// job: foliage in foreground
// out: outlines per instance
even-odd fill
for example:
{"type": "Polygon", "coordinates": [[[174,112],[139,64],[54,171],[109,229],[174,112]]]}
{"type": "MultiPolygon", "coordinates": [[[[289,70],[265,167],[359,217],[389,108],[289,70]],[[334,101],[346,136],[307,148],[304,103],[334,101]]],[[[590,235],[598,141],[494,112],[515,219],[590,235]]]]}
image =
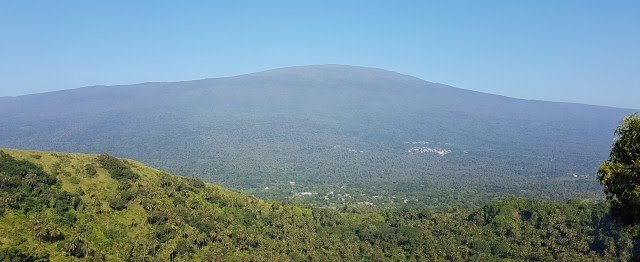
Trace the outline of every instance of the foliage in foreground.
{"type": "Polygon", "coordinates": [[[610,155],[610,159],[602,164],[599,169],[599,181],[604,186],[607,197],[611,202],[611,214],[626,224],[640,224],[640,115],[634,114],[625,118],[615,132],[617,136],[610,155]]]}
{"type": "Polygon", "coordinates": [[[637,248],[634,239],[637,234],[617,226],[608,215],[606,204],[574,201],[563,204],[536,200],[514,199],[492,202],[481,208],[472,211],[453,208],[445,212],[405,209],[396,209],[363,213],[321,208],[307,208],[295,205],[262,200],[226,190],[199,180],[177,177],[132,161],[127,161],[108,156],[48,153],[7,149],[0,153],[0,193],[3,199],[0,214],[0,260],[44,261],[49,260],[191,261],[196,260],[220,261],[390,261],[449,260],[473,260],[496,261],[504,259],[550,261],[578,261],[628,260],[637,248]]]}

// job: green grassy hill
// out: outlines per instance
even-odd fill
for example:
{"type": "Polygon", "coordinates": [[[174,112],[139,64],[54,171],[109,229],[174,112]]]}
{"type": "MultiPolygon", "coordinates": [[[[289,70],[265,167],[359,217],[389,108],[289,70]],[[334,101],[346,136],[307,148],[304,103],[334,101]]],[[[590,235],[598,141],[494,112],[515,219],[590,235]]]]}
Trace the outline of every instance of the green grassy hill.
{"type": "Polygon", "coordinates": [[[357,207],[345,207],[340,209],[314,208],[257,199],[197,180],[175,176],[131,160],[119,159],[106,155],[73,154],[2,149],[0,155],[0,261],[73,261],[77,260],[112,261],[355,261],[479,260],[484,261],[512,260],[577,261],[629,260],[637,248],[637,233],[618,227],[607,214],[607,206],[603,203],[592,203],[578,200],[561,203],[522,199],[495,201],[477,210],[454,208],[441,212],[406,209],[389,209],[374,211],[362,211],[357,207]]]}

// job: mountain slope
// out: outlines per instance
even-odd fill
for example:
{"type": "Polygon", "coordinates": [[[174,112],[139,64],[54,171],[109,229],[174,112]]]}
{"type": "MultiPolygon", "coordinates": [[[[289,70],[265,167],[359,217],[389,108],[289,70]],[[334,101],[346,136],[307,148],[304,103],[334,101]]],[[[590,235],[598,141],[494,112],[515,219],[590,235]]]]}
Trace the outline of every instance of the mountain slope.
{"type": "Polygon", "coordinates": [[[569,190],[568,196],[602,197],[592,175],[601,161],[606,159],[615,127],[620,119],[633,110],[574,104],[522,100],[470,91],[425,81],[413,77],[379,69],[337,65],[322,65],[285,68],[234,77],[167,83],[147,83],[135,85],[91,87],[2,99],[0,103],[0,145],[8,147],[97,153],[102,152],[138,159],[170,171],[243,190],[261,196],[285,199],[301,192],[317,193],[308,198],[323,204],[338,204],[352,200],[339,198],[324,200],[324,195],[347,188],[342,194],[367,195],[353,202],[390,203],[394,198],[417,199],[422,203],[441,203],[440,192],[459,193],[455,198],[443,201],[460,204],[460,199],[480,198],[478,204],[492,197],[519,195],[563,199],[568,197],[549,186],[558,185],[569,190]],[[372,198],[386,190],[385,200],[372,198]],[[415,185],[423,185],[418,189],[404,190],[415,185]]]}
{"type": "Polygon", "coordinates": [[[634,245],[632,233],[617,227],[606,214],[606,205],[573,201],[566,204],[518,199],[493,202],[475,211],[452,210],[438,213],[409,209],[390,210],[377,213],[349,213],[326,209],[314,209],[262,200],[236,193],[193,179],[177,177],[130,160],[118,159],[110,156],[1,149],[0,154],[0,255],[0,260],[53,261],[91,260],[154,261],[363,261],[467,260],[494,261],[504,259],[547,261],[597,261],[629,259],[634,245]]]}

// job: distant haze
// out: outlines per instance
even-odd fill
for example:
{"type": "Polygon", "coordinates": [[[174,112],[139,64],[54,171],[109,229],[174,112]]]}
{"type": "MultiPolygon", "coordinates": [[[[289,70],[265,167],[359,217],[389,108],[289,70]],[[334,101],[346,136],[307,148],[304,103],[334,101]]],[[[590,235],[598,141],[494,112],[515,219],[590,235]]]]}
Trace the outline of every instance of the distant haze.
{"type": "Polygon", "coordinates": [[[0,96],[20,95],[95,85],[130,84],[151,81],[174,81],[238,75],[286,66],[335,63],[383,68],[412,75],[426,80],[468,89],[518,98],[603,105],[627,108],[640,108],[640,15],[640,1],[568,1],[492,2],[480,1],[431,3],[427,1],[316,1],[242,1],[189,3],[132,1],[82,2],[64,3],[25,0],[3,3],[0,13],[0,96]]]}
{"type": "Polygon", "coordinates": [[[348,184],[357,187],[375,188],[372,183],[404,182],[413,185],[428,184],[433,192],[459,187],[471,188],[487,193],[486,188],[501,185],[500,191],[556,197],[559,193],[572,195],[601,193],[594,176],[598,164],[608,157],[614,130],[622,118],[634,110],[587,105],[524,100],[460,89],[381,69],[340,65],[318,65],[282,68],[232,77],[176,82],[162,82],[115,86],[99,86],[9,98],[0,98],[0,147],[79,152],[106,152],[143,161],[168,170],[237,188],[272,188],[293,181],[314,185],[348,184]],[[573,188],[565,192],[549,192],[550,184],[566,183],[573,188]]]}

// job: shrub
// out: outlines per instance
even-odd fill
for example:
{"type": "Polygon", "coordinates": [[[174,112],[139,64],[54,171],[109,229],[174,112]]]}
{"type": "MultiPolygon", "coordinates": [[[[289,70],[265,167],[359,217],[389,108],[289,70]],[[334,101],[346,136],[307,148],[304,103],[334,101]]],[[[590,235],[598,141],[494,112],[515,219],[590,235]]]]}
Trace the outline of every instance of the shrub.
{"type": "Polygon", "coordinates": [[[106,169],[112,178],[118,180],[129,179],[133,180],[138,178],[139,176],[131,170],[127,164],[121,160],[107,154],[102,154],[98,157],[98,161],[102,167],[106,169]]]}
{"type": "Polygon", "coordinates": [[[196,188],[204,188],[206,184],[201,180],[200,179],[192,178],[188,178],[187,181],[190,185],[196,188]]]}
{"type": "Polygon", "coordinates": [[[48,242],[55,242],[64,239],[64,236],[60,229],[59,229],[53,225],[48,223],[45,223],[41,224],[37,224],[34,228],[35,233],[35,237],[43,241],[48,242]]]}
{"type": "Polygon", "coordinates": [[[14,247],[7,248],[0,248],[0,261],[49,261],[49,254],[32,254],[27,251],[21,250],[14,247]]]}
{"type": "Polygon", "coordinates": [[[97,171],[94,166],[90,164],[86,164],[84,167],[85,171],[89,176],[94,177],[97,175],[97,171]]]}
{"type": "Polygon", "coordinates": [[[82,258],[86,257],[87,249],[83,240],[78,237],[74,237],[71,241],[66,242],[63,246],[64,249],[67,254],[67,255],[72,256],[78,258],[82,258]]]}
{"type": "Polygon", "coordinates": [[[147,219],[147,222],[150,224],[160,225],[166,223],[169,219],[169,218],[164,212],[160,211],[152,211],[147,219]]]}
{"type": "Polygon", "coordinates": [[[109,201],[109,206],[114,210],[119,211],[123,210],[127,208],[127,204],[123,199],[119,198],[116,198],[109,201]]]}

